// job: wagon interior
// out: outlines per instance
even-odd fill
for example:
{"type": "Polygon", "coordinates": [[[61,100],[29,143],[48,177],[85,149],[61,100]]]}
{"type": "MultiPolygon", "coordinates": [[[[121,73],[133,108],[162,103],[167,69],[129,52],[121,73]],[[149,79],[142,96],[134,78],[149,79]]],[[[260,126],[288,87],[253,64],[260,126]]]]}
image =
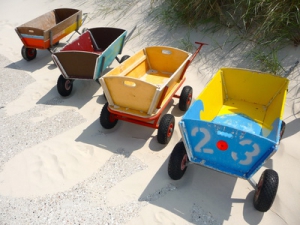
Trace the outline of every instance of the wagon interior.
{"type": "Polygon", "coordinates": [[[231,127],[260,136],[266,137],[275,142],[278,140],[278,132],[282,117],[287,88],[288,88],[288,80],[282,77],[246,70],[238,69],[224,68],[219,70],[212,80],[198,97],[203,103],[204,110],[200,114],[201,121],[209,121],[218,124],[231,127]]]}
{"type": "Polygon", "coordinates": [[[143,117],[148,117],[155,113],[173,93],[180,83],[183,77],[186,64],[191,55],[190,53],[174,48],[162,46],[152,46],[141,50],[121,64],[103,76],[100,80],[110,106],[113,106],[115,110],[143,117]]]}

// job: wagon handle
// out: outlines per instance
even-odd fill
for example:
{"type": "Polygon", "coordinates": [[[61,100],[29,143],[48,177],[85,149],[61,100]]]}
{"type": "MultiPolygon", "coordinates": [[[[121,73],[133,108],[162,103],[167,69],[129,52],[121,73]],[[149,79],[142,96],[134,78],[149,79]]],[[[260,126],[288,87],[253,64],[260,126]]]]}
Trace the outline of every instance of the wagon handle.
{"type": "Polygon", "coordinates": [[[199,46],[195,52],[193,54],[186,64],[186,65],[181,75],[180,80],[182,79],[187,69],[190,64],[194,59],[198,53],[199,53],[201,49],[204,45],[208,45],[208,44],[201,42],[196,42],[194,43],[199,44],[199,46]]]}

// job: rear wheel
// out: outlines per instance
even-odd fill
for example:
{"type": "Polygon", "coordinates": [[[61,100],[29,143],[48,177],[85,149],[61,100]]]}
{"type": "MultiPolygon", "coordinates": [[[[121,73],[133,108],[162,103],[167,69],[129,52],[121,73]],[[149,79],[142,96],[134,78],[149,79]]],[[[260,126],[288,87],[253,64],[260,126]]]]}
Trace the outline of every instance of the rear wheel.
{"type": "Polygon", "coordinates": [[[177,180],[181,179],[185,172],[187,168],[188,158],[185,147],[183,142],[181,141],[176,144],[170,156],[168,166],[168,173],[171,179],[176,180],[177,180]]]}
{"type": "Polygon", "coordinates": [[[118,120],[115,115],[109,112],[108,107],[108,103],[107,103],[103,106],[100,116],[100,124],[106,129],[110,129],[112,128],[117,124],[118,120]]]}
{"type": "Polygon", "coordinates": [[[121,58],[119,63],[121,63],[128,59],[129,58],[131,57],[128,55],[123,55],[125,56],[121,56],[123,57],[121,58]]]}
{"type": "Polygon", "coordinates": [[[193,90],[192,87],[188,86],[185,86],[182,90],[179,101],[179,109],[182,111],[187,111],[190,106],[192,99],[193,90]]]}
{"type": "Polygon", "coordinates": [[[277,172],[271,169],[268,169],[263,172],[257,185],[257,189],[256,189],[253,201],[254,205],[254,206],[258,211],[265,212],[269,210],[273,203],[276,196],[277,191],[279,183],[279,178],[277,172]]]}
{"type": "Polygon", "coordinates": [[[22,56],[25,60],[30,61],[34,59],[35,57],[36,59],[37,51],[35,48],[28,48],[24,46],[23,45],[21,52],[22,56]]]}
{"type": "Polygon", "coordinates": [[[175,126],[175,119],[173,115],[169,114],[165,114],[161,119],[159,125],[157,138],[158,142],[162,144],[166,144],[169,143],[170,140],[173,134],[173,133],[175,126]]]}
{"type": "Polygon", "coordinates": [[[285,131],[286,124],[283,120],[281,124],[280,135],[280,139],[278,140],[281,140],[283,136],[285,131]]]}
{"type": "Polygon", "coordinates": [[[57,82],[57,89],[60,95],[66,97],[64,96],[69,96],[72,91],[73,85],[73,80],[67,79],[66,79],[61,75],[60,75],[57,82]]]}

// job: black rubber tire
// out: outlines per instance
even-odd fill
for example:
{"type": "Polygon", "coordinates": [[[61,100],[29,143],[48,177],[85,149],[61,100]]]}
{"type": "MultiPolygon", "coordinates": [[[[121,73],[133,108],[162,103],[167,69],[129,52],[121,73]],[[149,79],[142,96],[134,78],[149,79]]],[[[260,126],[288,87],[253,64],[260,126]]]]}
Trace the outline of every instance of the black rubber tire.
{"type": "Polygon", "coordinates": [[[257,186],[253,200],[253,202],[255,209],[261,212],[265,212],[269,210],[271,207],[275,199],[278,188],[279,182],[279,178],[277,172],[271,169],[266,169],[261,176],[257,186]]]}
{"type": "Polygon", "coordinates": [[[279,140],[280,142],[283,136],[285,131],[286,124],[283,120],[281,125],[280,132],[280,138],[279,140]]]}
{"type": "Polygon", "coordinates": [[[170,156],[168,164],[168,174],[172,180],[177,180],[181,179],[185,172],[187,168],[187,162],[189,161],[188,158],[185,147],[183,142],[181,141],[176,144],[170,156]]]}
{"type": "Polygon", "coordinates": [[[192,87],[188,86],[186,86],[182,89],[179,101],[179,109],[182,111],[187,111],[191,104],[192,100],[193,91],[192,87]]]}
{"type": "Polygon", "coordinates": [[[131,57],[128,55],[123,55],[125,56],[121,56],[123,57],[121,58],[119,63],[121,63],[128,59],[129,58],[131,57]]]}
{"type": "Polygon", "coordinates": [[[25,60],[30,61],[36,58],[37,52],[38,51],[34,48],[28,48],[24,46],[23,45],[21,52],[22,56],[25,60]]]}
{"type": "Polygon", "coordinates": [[[61,75],[60,75],[57,82],[57,89],[60,95],[65,97],[70,95],[72,91],[73,87],[73,80],[66,79],[61,75]]]}
{"type": "Polygon", "coordinates": [[[55,46],[55,47],[59,45],[60,43],[58,40],[57,42],[52,45],[55,46]]]}
{"type": "Polygon", "coordinates": [[[168,144],[173,134],[173,133],[175,126],[175,118],[173,115],[169,114],[165,114],[161,119],[159,123],[157,138],[158,142],[161,144],[168,144]]]}
{"type": "Polygon", "coordinates": [[[101,112],[99,120],[100,120],[100,124],[101,124],[103,128],[107,129],[111,129],[117,124],[118,120],[119,119],[114,118],[112,114],[108,111],[108,103],[106,103],[103,107],[101,112]]]}

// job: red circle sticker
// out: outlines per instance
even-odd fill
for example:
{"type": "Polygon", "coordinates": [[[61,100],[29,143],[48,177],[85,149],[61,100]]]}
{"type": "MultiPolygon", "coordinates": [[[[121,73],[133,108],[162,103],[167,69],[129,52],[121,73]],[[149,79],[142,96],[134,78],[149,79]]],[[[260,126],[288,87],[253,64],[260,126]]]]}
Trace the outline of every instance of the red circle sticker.
{"type": "Polygon", "coordinates": [[[228,149],[228,145],[227,142],[226,142],[222,140],[221,140],[217,142],[217,148],[222,151],[224,151],[228,149]]]}

